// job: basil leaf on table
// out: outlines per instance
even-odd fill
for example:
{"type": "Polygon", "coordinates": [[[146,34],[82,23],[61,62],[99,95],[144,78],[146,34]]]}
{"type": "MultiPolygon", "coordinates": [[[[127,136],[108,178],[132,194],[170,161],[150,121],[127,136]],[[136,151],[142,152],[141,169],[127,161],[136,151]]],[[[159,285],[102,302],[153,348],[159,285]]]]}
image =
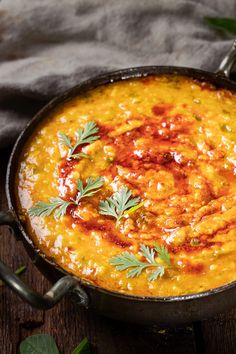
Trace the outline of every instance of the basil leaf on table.
{"type": "Polygon", "coordinates": [[[46,334],[38,334],[26,338],[20,345],[20,354],[59,354],[59,352],[56,344],[54,340],[50,335],[46,334]]]}
{"type": "Polygon", "coordinates": [[[235,35],[236,35],[236,19],[229,18],[213,17],[205,17],[206,22],[211,26],[217,29],[222,30],[230,34],[235,35]]]}
{"type": "Polygon", "coordinates": [[[87,338],[84,338],[78,346],[76,347],[72,353],[73,354],[90,354],[90,350],[89,343],[87,338]]]}

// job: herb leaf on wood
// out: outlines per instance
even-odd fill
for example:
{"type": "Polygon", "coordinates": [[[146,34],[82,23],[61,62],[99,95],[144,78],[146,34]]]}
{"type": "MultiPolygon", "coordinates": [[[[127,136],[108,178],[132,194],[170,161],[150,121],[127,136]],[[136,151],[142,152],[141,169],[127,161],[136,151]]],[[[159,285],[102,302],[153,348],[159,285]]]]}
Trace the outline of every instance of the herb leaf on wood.
{"type": "Polygon", "coordinates": [[[59,354],[59,352],[56,344],[54,340],[50,335],[46,334],[38,334],[26,338],[25,340],[21,342],[20,347],[20,353],[23,354],[59,354]]]}
{"type": "Polygon", "coordinates": [[[90,348],[89,343],[87,338],[84,338],[77,347],[76,347],[72,353],[73,354],[90,354],[90,348]]]}
{"type": "MultiPolygon", "coordinates": [[[[26,270],[26,266],[24,265],[22,266],[20,266],[20,267],[16,269],[14,273],[18,276],[19,276],[25,272],[26,270]]],[[[4,285],[4,283],[0,278],[0,287],[4,285]]]]}

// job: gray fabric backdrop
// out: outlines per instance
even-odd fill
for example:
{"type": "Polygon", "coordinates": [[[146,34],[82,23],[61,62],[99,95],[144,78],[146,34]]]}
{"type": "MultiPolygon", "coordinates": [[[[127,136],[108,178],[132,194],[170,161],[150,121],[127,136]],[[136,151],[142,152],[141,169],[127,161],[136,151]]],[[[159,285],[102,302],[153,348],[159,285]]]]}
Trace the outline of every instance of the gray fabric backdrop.
{"type": "Polygon", "coordinates": [[[83,0],[0,0],[0,147],[7,146],[13,142],[30,117],[47,101],[64,90],[93,75],[110,70],[132,66],[147,65],[169,64],[195,67],[214,70],[225,52],[231,44],[231,40],[207,27],[203,20],[203,16],[221,16],[236,17],[236,0],[202,0],[198,1],[182,0],[83,0]]]}

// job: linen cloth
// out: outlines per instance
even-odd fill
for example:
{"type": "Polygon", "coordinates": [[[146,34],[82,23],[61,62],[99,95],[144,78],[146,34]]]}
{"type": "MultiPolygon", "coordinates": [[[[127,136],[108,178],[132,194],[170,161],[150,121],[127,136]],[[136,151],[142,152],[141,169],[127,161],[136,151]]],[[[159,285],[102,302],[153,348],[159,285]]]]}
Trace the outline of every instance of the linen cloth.
{"type": "Polygon", "coordinates": [[[221,59],[230,46],[232,41],[223,35],[209,28],[204,21],[204,16],[213,16],[236,17],[236,2],[232,0],[155,0],[31,0],[0,0],[0,149],[12,144],[29,119],[47,102],[58,94],[87,78],[108,71],[132,66],[153,65],[172,65],[189,66],[211,70],[216,69],[221,59]]]}

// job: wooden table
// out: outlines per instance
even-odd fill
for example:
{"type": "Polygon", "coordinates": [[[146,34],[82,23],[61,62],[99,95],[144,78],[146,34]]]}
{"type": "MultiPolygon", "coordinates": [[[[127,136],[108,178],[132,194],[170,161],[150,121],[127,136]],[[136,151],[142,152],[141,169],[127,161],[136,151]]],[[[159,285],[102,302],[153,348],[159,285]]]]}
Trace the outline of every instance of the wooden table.
{"type": "MultiPolygon", "coordinates": [[[[149,327],[122,323],[98,316],[84,309],[79,308],[65,299],[53,309],[47,312],[35,310],[25,304],[10,290],[4,285],[0,289],[0,354],[18,354],[19,343],[27,336],[38,333],[48,333],[54,337],[58,345],[61,354],[70,354],[72,350],[86,335],[91,343],[92,354],[178,354],[191,354],[195,353],[208,354],[230,354],[236,353],[236,310],[218,316],[211,320],[195,323],[186,327],[167,329],[162,329],[155,326],[149,327]]],[[[21,243],[17,242],[6,227],[1,227],[0,246],[0,258],[13,269],[17,269],[20,265],[27,265],[27,270],[22,278],[35,289],[40,292],[45,292],[51,284],[42,276],[29,259],[21,243]]],[[[1,151],[0,164],[0,210],[7,210],[4,186],[5,172],[10,150],[1,151]]]]}

